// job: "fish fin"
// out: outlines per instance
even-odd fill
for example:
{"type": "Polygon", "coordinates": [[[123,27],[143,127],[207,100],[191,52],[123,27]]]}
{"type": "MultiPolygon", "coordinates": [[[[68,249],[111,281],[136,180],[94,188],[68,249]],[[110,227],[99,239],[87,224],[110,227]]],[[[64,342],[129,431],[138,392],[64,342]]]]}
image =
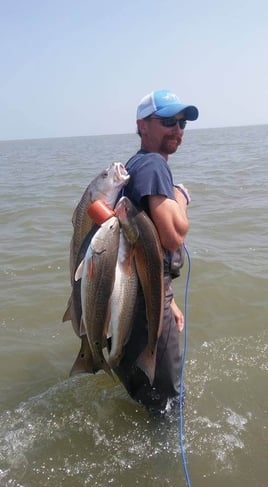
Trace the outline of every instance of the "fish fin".
{"type": "Polygon", "coordinates": [[[80,321],[79,334],[80,336],[84,336],[86,333],[85,327],[83,319],[83,318],[81,315],[80,321]]]}
{"type": "Polygon", "coordinates": [[[122,359],[124,354],[123,353],[121,349],[121,353],[113,354],[110,355],[108,361],[109,364],[112,369],[116,369],[119,365],[121,360],[122,359]]]}
{"type": "Polygon", "coordinates": [[[62,321],[63,322],[69,321],[71,320],[70,305],[71,304],[69,304],[63,316],[62,321]]]}
{"type": "Polygon", "coordinates": [[[75,275],[75,281],[77,281],[82,278],[83,269],[84,265],[84,259],[83,259],[76,270],[75,275]]]}
{"type": "Polygon", "coordinates": [[[111,368],[114,369],[119,365],[119,358],[121,358],[114,355],[113,356],[109,356],[108,363],[111,368]]]}
{"type": "Polygon", "coordinates": [[[92,354],[86,334],[81,337],[81,346],[78,354],[73,365],[69,375],[73,376],[84,373],[93,373],[97,372],[97,370],[95,364],[94,365],[92,354]]]}
{"type": "Polygon", "coordinates": [[[114,382],[116,382],[114,375],[111,368],[107,362],[106,361],[107,367],[107,369],[105,368],[102,369],[111,377],[114,382]]]}
{"type": "Polygon", "coordinates": [[[136,362],[136,365],[145,373],[149,380],[152,387],[155,375],[156,359],[156,347],[153,353],[148,347],[148,345],[142,353],[141,353],[136,362]]]}
{"type": "Polygon", "coordinates": [[[72,292],[68,300],[67,307],[62,319],[62,322],[68,321],[72,320],[71,314],[71,310],[73,297],[73,292],[72,292]]]}
{"type": "Polygon", "coordinates": [[[96,343],[94,344],[96,356],[95,357],[93,352],[93,358],[94,364],[96,364],[98,368],[98,370],[102,369],[103,370],[115,381],[115,379],[111,369],[104,356],[102,351],[103,345],[103,343],[99,344],[100,343],[96,343]]]}
{"type": "Polygon", "coordinates": [[[103,336],[102,341],[102,346],[103,350],[105,348],[107,348],[107,337],[105,336],[103,336]]]}
{"type": "Polygon", "coordinates": [[[105,359],[101,362],[101,364],[100,368],[104,370],[113,380],[115,383],[115,378],[111,369],[111,368],[105,359]]]}

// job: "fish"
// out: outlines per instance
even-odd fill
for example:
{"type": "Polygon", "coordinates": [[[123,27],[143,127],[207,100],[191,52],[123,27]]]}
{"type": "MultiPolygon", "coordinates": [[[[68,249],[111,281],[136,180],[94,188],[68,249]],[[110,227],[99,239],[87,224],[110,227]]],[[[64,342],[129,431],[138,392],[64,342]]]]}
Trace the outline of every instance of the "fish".
{"type": "Polygon", "coordinates": [[[103,354],[103,341],[106,336],[108,324],[110,317],[110,298],[112,293],[115,280],[115,271],[118,254],[120,233],[120,227],[118,218],[114,216],[105,221],[97,231],[93,237],[88,247],[85,257],[78,267],[75,276],[75,280],[81,279],[81,293],[82,317],[92,355],[93,363],[93,373],[101,369],[113,377],[112,371],[103,354]]]}
{"type": "Polygon", "coordinates": [[[148,342],[146,347],[137,359],[136,364],[147,376],[152,386],[155,374],[157,343],[162,330],[162,324],[164,304],[164,286],[163,251],[157,230],[149,216],[143,211],[138,211],[132,203],[127,197],[123,196],[116,205],[115,209],[115,213],[118,218],[123,229],[125,229],[125,235],[133,241],[133,235],[138,235],[134,244],[134,254],[136,270],[143,292],[145,300],[148,325],[148,342]]]}
{"type": "MultiPolygon", "coordinates": [[[[66,312],[70,313],[73,328],[75,332],[79,338],[86,334],[85,328],[82,319],[81,291],[81,280],[74,280],[72,288],[72,292],[69,299],[68,303],[68,307],[66,312]]],[[[85,257],[88,247],[92,239],[99,227],[95,224],[88,233],[84,239],[79,250],[77,261],[79,265],[85,257]]],[[[77,358],[80,362],[79,353],[77,358]]]]}
{"type": "Polygon", "coordinates": [[[87,335],[83,335],[82,337],[81,335],[81,346],[77,357],[71,369],[70,373],[70,377],[83,373],[95,373],[95,371],[92,353],[89,344],[88,340],[87,335]]]}
{"type": "MultiPolygon", "coordinates": [[[[89,205],[101,198],[109,207],[113,208],[120,192],[123,187],[128,183],[130,176],[122,163],[118,162],[114,162],[93,179],[84,192],[72,216],[73,232],[70,245],[70,276],[71,286],[74,287],[74,278],[75,272],[82,259],[79,256],[79,251],[84,240],[94,225],[94,221],[89,216],[87,212],[89,205]]],[[[63,322],[71,320],[75,333],[80,337],[80,318],[77,312],[77,308],[74,303],[73,288],[71,294],[68,300],[67,307],[62,319],[63,322]]]]}
{"type": "MultiPolygon", "coordinates": [[[[77,356],[72,367],[69,375],[72,376],[83,373],[94,373],[92,352],[91,351],[82,318],[81,289],[81,279],[74,281],[72,292],[70,305],[71,309],[72,319],[72,323],[77,322],[76,329],[79,334],[81,341],[81,346],[77,356]]],[[[88,233],[84,239],[79,251],[78,257],[78,261],[81,262],[84,258],[89,245],[93,237],[97,230],[95,225],[88,233]]]]}
{"type": "Polygon", "coordinates": [[[110,347],[108,362],[111,368],[116,368],[120,363],[122,356],[122,350],[130,335],[132,327],[132,323],[135,304],[137,294],[138,280],[135,264],[133,250],[133,245],[127,239],[122,228],[120,228],[120,235],[118,255],[115,272],[115,282],[110,302],[111,310],[111,316],[109,326],[109,336],[111,336],[111,349],[110,347]]]}
{"type": "Polygon", "coordinates": [[[70,260],[71,282],[73,282],[74,271],[74,267],[77,263],[77,258],[80,247],[85,237],[94,224],[87,212],[88,207],[96,200],[101,199],[111,208],[113,209],[119,193],[123,187],[128,183],[130,176],[122,163],[118,162],[114,162],[93,179],[84,192],[73,214],[72,221],[74,229],[70,249],[70,260]]]}

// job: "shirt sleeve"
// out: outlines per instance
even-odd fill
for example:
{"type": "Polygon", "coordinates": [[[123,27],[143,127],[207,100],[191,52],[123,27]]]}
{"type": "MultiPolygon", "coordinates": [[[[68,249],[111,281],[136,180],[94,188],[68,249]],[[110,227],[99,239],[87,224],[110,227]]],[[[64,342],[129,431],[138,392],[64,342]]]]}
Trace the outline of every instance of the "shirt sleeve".
{"type": "Polygon", "coordinates": [[[141,199],[147,196],[158,195],[162,195],[168,198],[175,200],[173,188],[173,180],[171,172],[167,163],[161,155],[156,153],[149,153],[140,155],[134,160],[129,169],[130,179],[126,189],[126,194],[139,208],[141,203],[141,199]]]}

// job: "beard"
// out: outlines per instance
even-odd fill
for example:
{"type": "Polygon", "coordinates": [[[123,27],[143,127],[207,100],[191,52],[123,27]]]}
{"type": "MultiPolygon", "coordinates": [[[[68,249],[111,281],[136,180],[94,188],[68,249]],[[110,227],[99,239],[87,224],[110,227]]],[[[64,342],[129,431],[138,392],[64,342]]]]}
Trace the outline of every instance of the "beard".
{"type": "Polygon", "coordinates": [[[177,149],[180,145],[182,141],[182,139],[179,135],[175,135],[171,136],[165,135],[167,136],[164,136],[161,143],[160,148],[161,153],[164,153],[169,155],[175,153],[177,149]]]}

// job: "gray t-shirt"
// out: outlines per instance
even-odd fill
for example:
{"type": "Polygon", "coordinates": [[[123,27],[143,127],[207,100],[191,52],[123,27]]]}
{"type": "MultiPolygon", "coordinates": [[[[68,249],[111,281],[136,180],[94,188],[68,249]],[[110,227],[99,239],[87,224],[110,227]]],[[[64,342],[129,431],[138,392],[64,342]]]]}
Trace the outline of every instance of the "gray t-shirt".
{"type": "MultiPolygon", "coordinates": [[[[150,216],[147,197],[154,195],[161,195],[176,201],[174,194],[174,185],[171,171],[164,157],[157,153],[148,152],[141,149],[126,163],[126,168],[130,175],[130,181],[124,189],[124,195],[128,197],[138,210],[144,210],[150,216]]],[[[180,275],[180,269],[184,262],[184,248],[182,247],[175,252],[171,252],[165,249],[164,264],[164,274],[176,277],[180,275]]]]}

